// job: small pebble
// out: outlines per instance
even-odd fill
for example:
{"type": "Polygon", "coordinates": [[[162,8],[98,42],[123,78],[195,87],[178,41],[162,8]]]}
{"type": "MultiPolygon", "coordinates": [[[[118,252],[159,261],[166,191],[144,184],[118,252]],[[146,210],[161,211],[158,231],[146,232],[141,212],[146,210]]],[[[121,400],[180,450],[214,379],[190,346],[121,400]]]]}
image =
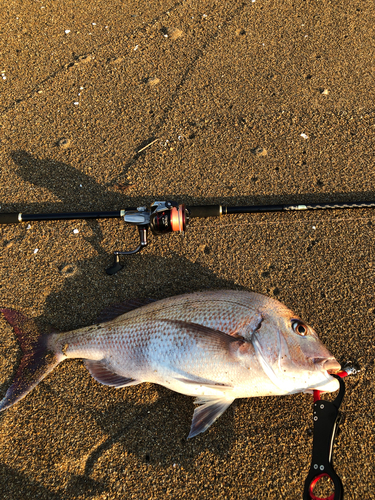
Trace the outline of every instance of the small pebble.
{"type": "Polygon", "coordinates": [[[300,135],[303,139],[307,140],[308,139],[308,135],[304,133],[301,133],[300,135]]]}
{"type": "Polygon", "coordinates": [[[71,145],[71,140],[68,138],[63,138],[58,141],[58,146],[62,149],[68,149],[71,145]]]}
{"type": "Polygon", "coordinates": [[[147,84],[150,86],[155,86],[160,83],[160,79],[156,77],[150,77],[149,79],[148,77],[147,84]]]}
{"type": "Polygon", "coordinates": [[[260,146],[253,150],[254,154],[258,157],[264,157],[268,154],[266,149],[260,146]]]}
{"type": "Polygon", "coordinates": [[[77,271],[77,266],[73,264],[69,264],[60,269],[60,273],[66,277],[69,277],[74,275],[77,271]]]}
{"type": "Polygon", "coordinates": [[[177,28],[164,28],[163,32],[165,37],[167,37],[171,39],[173,41],[177,39],[183,35],[183,31],[177,28]]]}
{"type": "Polygon", "coordinates": [[[94,58],[91,54],[87,54],[79,57],[78,60],[75,64],[76,65],[82,63],[84,64],[89,62],[93,60],[94,58]]]}

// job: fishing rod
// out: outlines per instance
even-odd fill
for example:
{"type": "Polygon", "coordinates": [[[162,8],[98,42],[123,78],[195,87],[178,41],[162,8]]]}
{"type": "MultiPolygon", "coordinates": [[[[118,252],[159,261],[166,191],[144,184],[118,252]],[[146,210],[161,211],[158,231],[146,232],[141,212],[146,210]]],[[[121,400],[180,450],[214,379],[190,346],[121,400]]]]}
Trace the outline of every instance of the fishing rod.
{"type": "Polygon", "coordinates": [[[126,251],[114,251],[114,264],[105,271],[110,275],[115,274],[124,267],[120,262],[120,256],[138,253],[148,244],[147,236],[149,228],[154,235],[161,235],[172,232],[184,233],[190,219],[195,218],[218,217],[229,214],[259,213],[289,211],[339,209],[370,208],[375,208],[375,202],[345,202],[298,204],[263,205],[245,206],[205,205],[195,206],[187,206],[171,201],[156,201],[149,208],[145,206],[124,209],[117,211],[95,212],[49,213],[40,214],[6,213],[0,214],[0,224],[11,224],[25,222],[56,220],[66,220],[112,218],[123,218],[126,223],[137,226],[139,233],[140,240],[139,244],[135,249],[126,251]]]}

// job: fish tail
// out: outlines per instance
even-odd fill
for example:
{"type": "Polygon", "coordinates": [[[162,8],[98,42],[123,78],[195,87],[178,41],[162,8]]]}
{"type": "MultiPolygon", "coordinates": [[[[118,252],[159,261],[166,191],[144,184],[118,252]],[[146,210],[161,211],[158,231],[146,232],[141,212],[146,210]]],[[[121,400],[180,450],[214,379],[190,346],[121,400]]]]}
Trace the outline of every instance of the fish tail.
{"type": "Polygon", "coordinates": [[[0,402],[0,411],[7,409],[24,397],[44,378],[48,375],[63,358],[51,350],[48,344],[49,335],[42,335],[38,330],[34,322],[16,310],[10,309],[0,309],[0,311],[8,322],[13,328],[20,345],[22,353],[21,361],[13,380],[4,397],[0,402]]]}

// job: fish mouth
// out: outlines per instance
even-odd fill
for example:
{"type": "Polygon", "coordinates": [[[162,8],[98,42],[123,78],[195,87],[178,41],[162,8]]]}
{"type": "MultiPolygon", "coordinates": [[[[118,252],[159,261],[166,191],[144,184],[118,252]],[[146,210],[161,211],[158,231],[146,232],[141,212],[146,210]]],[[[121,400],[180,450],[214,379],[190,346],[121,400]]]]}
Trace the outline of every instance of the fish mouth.
{"type": "Polygon", "coordinates": [[[335,358],[312,358],[312,361],[316,367],[318,369],[326,371],[329,374],[335,373],[341,370],[341,366],[335,358]]]}
{"type": "Polygon", "coordinates": [[[315,386],[304,392],[313,393],[315,390],[323,392],[333,392],[337,391],[340,387],[339,382],[336,378],[331,376],[341,370],[341,366],[334,357],[330,358],[312,358],[313,363],[314,362],[316,370],[320,371],[323,376],[322,380],[315,386]]]}

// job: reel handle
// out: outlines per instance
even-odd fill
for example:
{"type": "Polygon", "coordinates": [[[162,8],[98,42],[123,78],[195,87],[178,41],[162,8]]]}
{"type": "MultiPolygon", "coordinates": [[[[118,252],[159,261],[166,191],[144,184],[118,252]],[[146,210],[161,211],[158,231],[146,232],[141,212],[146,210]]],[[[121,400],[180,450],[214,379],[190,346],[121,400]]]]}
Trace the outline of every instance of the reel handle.
{"type": "Polygon", "coordinates": [[[108,275],[113,275],[120,271],[124,266],[120,262],[120,255],[129,255],[137,253],[141,251],[148,243],[147,239],[148,225],[146,226],[138,226],[139,233],[140,239],[140,243],[134,250],[128,251],[114,251],[114,264],[110,267],[105,270],[108,275]]]}

